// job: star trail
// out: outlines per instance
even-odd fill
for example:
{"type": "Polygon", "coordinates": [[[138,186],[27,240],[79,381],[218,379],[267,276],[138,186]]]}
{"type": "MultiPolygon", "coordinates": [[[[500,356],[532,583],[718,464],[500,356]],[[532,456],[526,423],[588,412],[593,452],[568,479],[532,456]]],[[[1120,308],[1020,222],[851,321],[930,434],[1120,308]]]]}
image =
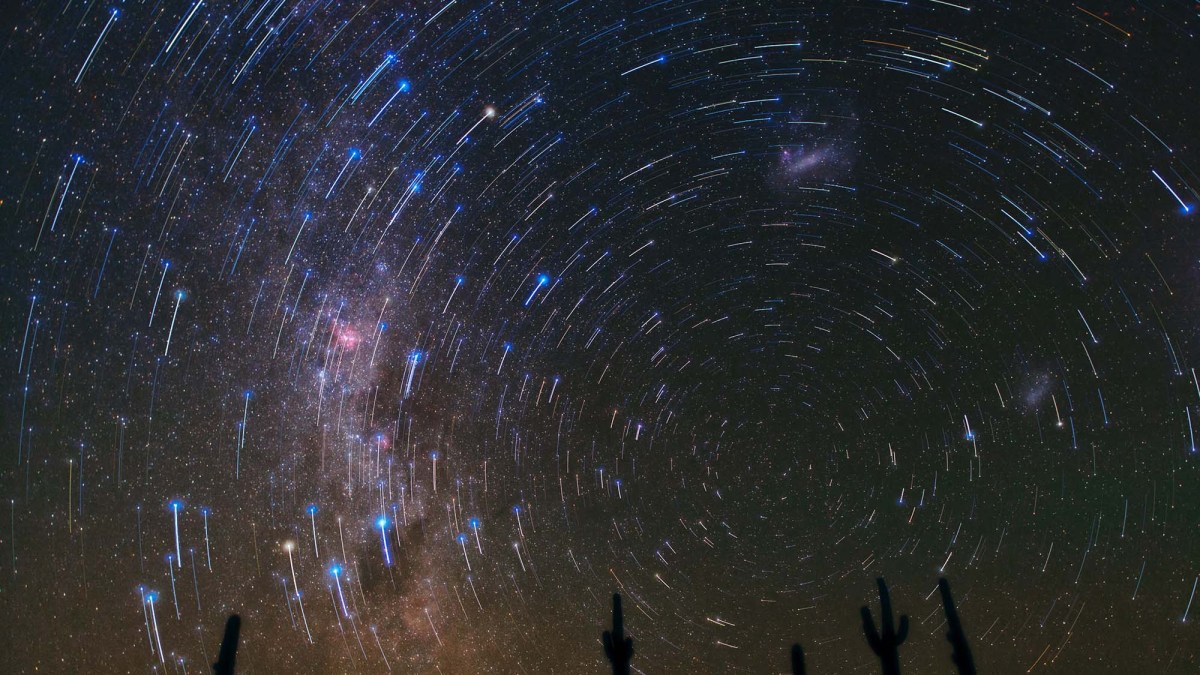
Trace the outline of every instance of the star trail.
{"type": "Polygon", "coordinates": [[[1200,8],[1183,0],[1055,2],[977,0],[344,2],[333,0],[64,0],[8,6],[0,80],[5,142],[0,177],[4,256],[0,302],[0,591],[4,672],[207,673],[229,613],[242,615],[241,673],[605,673],[601,638],[614,590],[622,593],[635,673],[783,672],[791,642],[803,641],[811,672],[877,672],[857,615],[884,576],[913,627],[902,653],[906,673],[950,672],[937,578],[950,577],[980,672],[1196,672],[1200,667],[1200,460],[1195,431],[1200,422],[1200,148],[1196,147],[1200,8]]]}

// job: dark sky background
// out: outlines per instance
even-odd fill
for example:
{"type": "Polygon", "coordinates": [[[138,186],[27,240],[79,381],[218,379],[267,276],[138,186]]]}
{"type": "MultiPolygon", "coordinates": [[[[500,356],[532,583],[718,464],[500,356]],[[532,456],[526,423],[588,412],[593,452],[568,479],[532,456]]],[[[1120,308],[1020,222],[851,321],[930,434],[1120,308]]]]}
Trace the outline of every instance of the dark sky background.
{"type": "Polygon", "coordinates": [[[903,657],[908,673],[951,672],[935,580],[950,577],[982,672],[1200,672],[1200,515],[1198,329],[1200,179],[1197,5],[1191,2],[843,1],[758,3],[709,0],[401,3],[274,0],[126,2],[68,1],[9,5],[1,38],[0,491],[0,671],[202,673],[214,659],[225,615],[242,613],[244,673],[601,673],[606,667],[599,641],[613,590],[623,592],[638,673],[783,672],[790,642],[805,644],[811,672],[875,672],[856,614],[883,575],[914,624],[903,657]]]}

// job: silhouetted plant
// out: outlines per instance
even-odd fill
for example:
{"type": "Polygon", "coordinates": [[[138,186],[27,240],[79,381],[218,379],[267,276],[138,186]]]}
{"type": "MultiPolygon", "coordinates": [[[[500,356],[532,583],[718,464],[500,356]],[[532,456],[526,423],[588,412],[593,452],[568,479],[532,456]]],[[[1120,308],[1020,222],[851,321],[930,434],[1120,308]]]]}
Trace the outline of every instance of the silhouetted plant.
{"type": "Polygon", "coordinates": [[[233,675],[234,671],[240,633],[240,617],[236,614],[232,614],[227,621],[218,659],[213,668],[214,675],[233,675]]]}
{"type": "Polygon", "coordinates": [[[793,675],[805,675],[806,671],[805,664],[805,658],[803,649],[799,643],[791,645],[791,666],[793,675]]]}
{"type": "Polygon", "coordinates": [[[881,630],[877,630],[868,607],[864,605],[861,609],[864,632],[871,648],[880,660],[883,675],[900,675],[899,646],[905,642],[908,634],[909,623],[907,615],[900,615],[898,631],[894,624],[890,596],[887,585],[881,577],[876,580],[879,590],[881,610],[881,630]]]}
{"type": "MultiPolygon", "coordinates": [[[[877,629],[869,608],[865,606],[861,608],[864,632],[869,645],[879,658],[884,675],[900,675],[899,647],[906,641],[909,627],[909,617],[901,614],[897,627],[894,621],[889,590],[883,578],[877,578],[881,608],[880,625],[877,629]]],[[[952,659],[960,675],[978,675],[975,664],[947,579],[941,578],[938,583],[947,624],[946,638],[952,647],[952,659]]],[[[602,640],[606,657],[610,661],[614,675],[629,675],[634,648],[632,638],[625,635],[621,595],[613,593],[612,630],[603,632],[602,640]]],[[[227,620],[217,662],[212,665],[214,675],[233,675],[240,636],[240,617],[234,613],[227,620]]],[[[791,671],[794,675],[806,675],[805,653],[801,645],[797,642],[790,647],[791,671]]]]}
{"type": "Polygon", "coordinates": [[[946,637],[952,646],[952,659],[961,675],[976,675],[977,672],[969,646],[959,618],[949,584],[945,577],[938,580],[938,586],[940,590],[948,628],[946,637]]]}
{"type": "Polygon", "coordinates": [[[633,642],[631,638],[625,636],[621,598],[620,593],[613,593],[613,631],[603,631],[602,638],[605,654],[611,664],[614,675],[630,675],[630,662],[634,652],[633,642]]]}

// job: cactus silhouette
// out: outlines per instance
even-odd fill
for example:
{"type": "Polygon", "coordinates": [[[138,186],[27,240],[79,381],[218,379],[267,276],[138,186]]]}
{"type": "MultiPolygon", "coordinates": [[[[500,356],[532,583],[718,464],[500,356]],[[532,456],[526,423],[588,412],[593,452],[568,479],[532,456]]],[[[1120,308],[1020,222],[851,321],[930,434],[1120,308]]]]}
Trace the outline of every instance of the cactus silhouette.
{"type": "Polygon", "coordinates": [[[233,613],[227,621],[218,659],[213,668],[214,675],[232,675],[235,671],[235,663],[240,633],[240,625],[241,621],[239,615],[233,613]]]}
{"type": "Polygon", "coordinates": [[[958,615],[948,581],[944,577],[938,580],[938,586],[940,590],[948,628],[946,637],[952,646],[952,659],[955,664],[960,675],[976,675],[977,672],[969,646],[958,615]]]}
{"type": "Polygon", "coordinates": [[[796,643],[791,646],[791,672],[795,675],[805,675],[806,672],[805,665],[804,651],[800,644],[796,643]]]}
{"type": "Polygon", "coordinates": [[[890,596],[887,585],[881,577],[876,580],[879,590],[881,610],[880,624],[882,629],[877,630],[868,607],[863,605],[861,612],[865,636],[871,648],[880,659],[883,675],[899,675],[900,671],[899,646],[905,642],[908,633],[909,623],[907,615],[900,615],[898,631],[894,624],[890,596]]]}
{"type": "Polygon", "coordinates": [[[605,654],[611,664],[614,675],[630,675],[630,662],[634,652],[633,642],[631,638],[625,636],[621,598],[620,593],[613,593],[613,631],[603,631],[602,638],[605,654]]]}

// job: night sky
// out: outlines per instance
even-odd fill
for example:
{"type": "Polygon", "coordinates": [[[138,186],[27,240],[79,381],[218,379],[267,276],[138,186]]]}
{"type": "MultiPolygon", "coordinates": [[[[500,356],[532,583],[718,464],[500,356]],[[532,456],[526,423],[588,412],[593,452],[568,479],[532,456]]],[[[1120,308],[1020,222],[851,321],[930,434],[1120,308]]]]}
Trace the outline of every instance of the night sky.
{"type": "Polygon", "coordinates": [[[1200,377],[1200,42],[1200,7],[1184,0],[1055,2],[982,0],[341,2],[322,0],[63,0],[6,5],[0,52],[0,208],[4,253],[0,269],[0,672],[203,673],[215,659],[225,615],[243,615],[243,673],[600,673],[611,592],[623,593],[638,673],[783,672],[791,642],[804,643],[811,672],[877,672],[857,615],[883,575],[913,627],[902,656],[908,673],[952,672],[936,580],[948,576],[982,672],[1200,672],[1200,377]]]}

